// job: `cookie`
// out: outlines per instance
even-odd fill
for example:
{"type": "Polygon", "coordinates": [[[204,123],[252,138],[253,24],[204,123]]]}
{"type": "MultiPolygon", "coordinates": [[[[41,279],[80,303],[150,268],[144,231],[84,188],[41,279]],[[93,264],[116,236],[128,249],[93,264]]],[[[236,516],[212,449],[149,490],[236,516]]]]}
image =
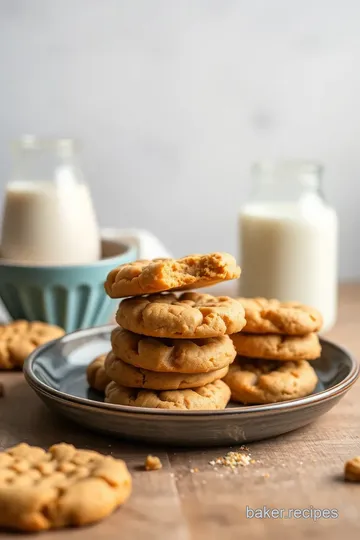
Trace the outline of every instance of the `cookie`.
{"type": "Polygon", "coordinates": [[[149,336],[180,339],[188,339],[216,337],[240,331],[245,326],[244,310],[240,302],[227,296],[214,297],[208,294],[190,293],[183,293],[178,297],[172,293],[164,293],[145,297],[126,299],[120,303],[116,316],[116,320],[120,326],[133,332],[149,336]]]}
{"type": "Polygon", "coordinates": [[[117,327],[113,330],[111,337],[112,349],[115,355],[128,364],[147,370],[168,373],[204,373],[226,367],[235,359],[236,353],[233,343],[228,335],[215,338],[208,338],[193,340],[186,340],[146,337],[117,327]]]}
{"type": "Polygon", "coordinates": [[[57,326],[38,321],[30,322],[23,320],[19,320],[0,326],[0,369],[4,369],[8,370],[22,367],[26,358],[39,346],[54,339],[61,337],[65,334],[64,330],[57,326]]]}
{"type": "Polygon", "coordinates": [[[357,456],[350,460],[345,463],[344,474],[346,480],[356,482],[360,482],[360,456],[357,456]]]}
{"type": "Polygon", "coordinates": [[[108,275],[104,285],[107,293],[111,298],[116,298],[152,294],[172,290],[180,290],[206,287],[220,282],[238,278],[240,274],[240,269],[237,265],[234,257],[226,253],[212,253],[204,255],[195,254],[178,259],[166,259],[140,260],[122,265],[112,270],[108,275]]]}
{"type": "Polygon", "coordinates": [[[0,527],[32,532],[69,526],[81,526],[95,522],[107,516],[130,496],[131,488],[131,477],[124,462],[109,456],[105,456],[93,451],[79,450],[71,445],[63,443],[52,446],[48,451],[23,443],[0,453],[0,527]]]}
{"type": "Polygon", "coordinates": [[[135,367],[122,361],[112,353],[109,353],[105,361],[105,372],[109,379],[114,381],[121,386],[157,390],[173,390],[189,388],[196,388],[215,381],[224,377],[228,371],[228,366],[217,370],[210,371],[206,373],[194,373],[190,374],[182,373],[161,373],[135,367]]]}
{"type": "Polygon", "coordinates": [[[236,350],[239,355],[254,358],[281,360],[285,361],[298,360],[313,360],[319,357],[321,353],[321,347],[317,333],[311,333],[304,336],[284,336],[275,334],[263,335],[240,333],[231,335],[236,350]]]}
{"type": "Polygon", "coordinates": [[[322,316],[315,308],[294,302],[281,302],[275,299],[268,299],[267,298],[238,298],[245,310],[246,325],[243,332],[262,334],[271,334],[296,335],[300,336],[308,333],[320,331],[322,324],[322,316]]]}
{"type": "Polygon", "coordinates": [[[224,380],[230,388],[232,400],[240,402],[244,404],[260,404],[273,403],[303,397],[312,393],[316,386],[318,379],[315,371],[311,365],[306,361],[292,362],[294,361],[282,362],[256,359],[252,360],[240,356],[230,367],[228,373],[224,380]]]}
{"type": "Polygon", "coordinates": [[[215,410],[224,409],[229,401],[230,397],[230,389],[222,380],[217,381],[195,389],[160,391],[159,392],[148,390],[127,388],[120,386],[113,382],[108,385],[105,392],[105,401],[108,403],[138,407],[152,408],[174,410],[215,410]]]}
{"type": "Polygon", "coordinates": [[[106,374],[104,366],[107,354],[102,354],[94,359],[87,367],[86,372],[87,381],[90,387],[100,392],[104,392],[107,385],[111,380],[106,374]]]}

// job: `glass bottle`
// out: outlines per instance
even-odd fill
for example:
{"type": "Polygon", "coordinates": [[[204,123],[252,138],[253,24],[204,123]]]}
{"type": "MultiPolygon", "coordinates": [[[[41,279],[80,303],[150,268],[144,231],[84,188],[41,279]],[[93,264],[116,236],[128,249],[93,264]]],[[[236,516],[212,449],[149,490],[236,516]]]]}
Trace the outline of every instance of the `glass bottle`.
{"type": "Polygon", "coordinates": [[[1,255],[5,259],[25,264],[54,265],[88,264],[100,258],[100,236],[96,217],[89,189],[85,182],[78,161],[78,153],[74,141],[70,139],[43,140],[32,136],[26,136],[16,143],[14,149],[14,167],[12,177],[6,187],[4,203],[2,226],[1,255]]]}
{"type": "Polygon", "coordinates": [[[257,163],[252,168],[252,194],[250,200],[241,208],[239,224],[242,274],[239,283],[241,296],[275,298],[284,301],[296,301],[316,307],[323,315],[324,323],[322,333],[328,330],[335,324],[337,308],[337,264],[338,220],[335,210],[326,203],[321,190],[322,168],[319,164],[292,161],[276,163],[257,163]]]}

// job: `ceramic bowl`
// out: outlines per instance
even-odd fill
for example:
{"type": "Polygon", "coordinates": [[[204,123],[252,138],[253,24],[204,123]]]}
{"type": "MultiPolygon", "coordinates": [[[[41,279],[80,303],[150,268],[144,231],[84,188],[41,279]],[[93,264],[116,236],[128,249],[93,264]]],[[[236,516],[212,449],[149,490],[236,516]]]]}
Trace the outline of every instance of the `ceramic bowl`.
{"type": "Polygon", "coordinates": [[[114,240],[102,240],[102,258],[94,263],[77,265],[45,266],[30,266],[8,262],[4,260],[0,260],[0,297],[10,316],[14,319],[39,320],[58,325],[68,332],[109,323],[119,302],[111,299],[106,295],[104,288],[104,281],[108,272],[118,265],[135,260],[137,255],[135,246],[130,246],[114,240]]]}

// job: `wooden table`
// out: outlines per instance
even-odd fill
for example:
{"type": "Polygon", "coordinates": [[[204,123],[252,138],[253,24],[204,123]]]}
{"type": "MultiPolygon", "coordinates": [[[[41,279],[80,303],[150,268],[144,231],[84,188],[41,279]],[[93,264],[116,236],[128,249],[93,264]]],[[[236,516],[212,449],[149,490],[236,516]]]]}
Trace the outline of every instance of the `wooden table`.
{"type": "MultiPolygon", "coordinates": [[[[226,453],[229,448],[184,450],[149,447],[121,442],[83,430],[52,414],[26,384],[21,374],[4,373],[0,375],[6,394],[0,401],[0,447],[5,448],[23,441],[44,447],[62,441],[124,458],[128,464],[134,479],[133,494],[127,504],[107,519],[93,527],[41,534],[42,540],[82,540],[102,537],[107,540],[141,540],[234,539],[325,538],[329,540],[343,538],[358,538],[360,531],[360,484],[345,483],[342,478],[344,460],[360,453],[360,381],[338,405],[315,424],[281,437],[249,445],[252,458],[259,462],[238,469],[236,473],[211,466],[208,462],[226,453]],[[247,519],[246,508],[262,508],[264,506],[282,509],[299,508],[338,509],[339,519],[321,519],[315,522],[311,519],[247,519]],[[148,453],[152,453],[162,458],[163,470],[147,472],[141,468],[148,453]]],[[[360,284],[341,285],[339,322],[328,338],[344,345],[360,359],[360,284]]],[[[0,534],[0,538],[14,538],[6,533],[0,534]]]]}

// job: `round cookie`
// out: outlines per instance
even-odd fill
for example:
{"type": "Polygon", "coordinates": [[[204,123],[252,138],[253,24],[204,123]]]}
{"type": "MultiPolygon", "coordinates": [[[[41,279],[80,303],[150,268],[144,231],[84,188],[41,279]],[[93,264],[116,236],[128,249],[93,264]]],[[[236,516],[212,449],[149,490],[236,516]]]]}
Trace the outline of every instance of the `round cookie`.
{"type": "Polygon", "coordinates": [[[0,370],[4,369],[7,370],[22,368],[25,360],[38,346],[65,335],[65,331],[61,328],[57,326],[38,321],[29,322],[24,320],[17,320],[5,325],[0,325],[0,370]]]}
{"type": "Polygon", "coordinates": [[[273,403],[303,397],[312,393],[316,386],[318,379],[315,371],[308,361],[291,362],[282,362],[263,360],[249,360],[246,358],[238,357],[237,361],[229,368],[228,375],[223,379],[230,388],[231,392],[231,399],[245,404],[260,404],[273,403]]]}
{"type": "Polygon", "coordinates": [[[121,327],[136,333],[156,337],[183,339],[190,339],[216,337],[240,331],[246,323],[244,316],[244,310],[240,302],[227,296],[214,297],[208,294],[190,293],[184,293],[178,297],[172,293],[166,293],[143,297],[126,299],[120,303],[116,316],[116,320],[121,327]]]}
{"type": "Polygon", "coordinates": [[[322,324],[322,316],[315,308],[294,302],[281,302],[275,299],[260,298],[237,298],[242,304],[245,310],[246,325],[243,332],[262,334],[274,333],[288,335],[303,335],[321,330],[322,324]]]}
{"type": "Polygon", "coordinates": [[[112,349],[115,355],[127,363],[140,368],[152,371],[167,373],[205,373],[226,367],[235,359],[236,353],[233,343],[228,335],[215,338],[208,338],[193,340],[184,340],[146,337],[117,327],[112,331],[111,338],[112,349]]]}
{"type": "Polygon", "coordinates": [[[241,272],[234,257],[226,253],[212,253],[204,255],[196,254],[177,259],[166,259],[140,260],[130,263],[126,263],[112,270],[108,275],[104,285],[108,295],[113,298],[118,298],[158,293],[170,290],[180,290],[205,287],[224,281],[238,278],[241,272]]]}
{"type": "Polygon", "coordinates": [[[222,380],[217,381],[195,389],[174,390],[155,392],[157,391],[135,389],[119,386],[113,381],[107,386],[105,394],[105,402],[115,404],[140,407],[175,410],[219,410],[225,408],[230,399],[230,389],[222,380]]]}
{"type": "Polygon", "coordinates": [[[127,499],[131,492],[131,477],[124,461],[100,454],[94,451],[80,450],[71,445],[63,443],[54,445],[48,451],[22,443],[16,446],[0,453],[0,528],[7,528],[30,532],[35,532],[69,526],[83,526],[100,520],[107,516],[127,499]]]}
{"type": "Polygon", "coordinates": [[[121,386],[157,390],[175,390],[189,388],[196,388],[223,378],[228,373],[228,366],[223,368],[205,373],[195,373],[190,374],[180,373],[161,373],[138,368],[124,362],[118,358],[111,352],[108,355],[105,361],[105,371],[108,378],[121,386]]]}
{"type": "Polygon", "coordinates": [[[236,350],[239,355],[254,358],[280,360],[284,361],[309,360],[314,360],[320,356],[321,352],[321,347],[317,333],[311,333],[304,336],[285,336],[274,334],[266,335],[246,334],[240,332],[231,336],[236,350]]]}
{"type": "Polygon", "coordinates": [[[106,374],[104,365],[105,365],[106,354],[102,354],[94,359],[87,367],[86,372],[87,381],[90,387],[100,392],[104,392],[107,385],[111,380],[106,374]]]}

